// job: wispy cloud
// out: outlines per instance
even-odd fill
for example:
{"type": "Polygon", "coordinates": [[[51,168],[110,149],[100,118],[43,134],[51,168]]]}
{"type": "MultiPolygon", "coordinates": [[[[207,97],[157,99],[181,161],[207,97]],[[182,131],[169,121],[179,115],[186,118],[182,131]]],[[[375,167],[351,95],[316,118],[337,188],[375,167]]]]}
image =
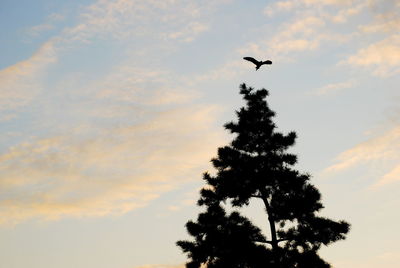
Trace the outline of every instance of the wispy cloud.
{"type": "Polygon", "coordinates": [[[193,86],[197,83],[204,81],[213,81],[225,79],[227,80],[231,79],[244,72],[248,70],[248,66],[247,66],[243,64],[243,60],[239,59],[241,60],[233,60],[225,63],[220,66],[216,67],[216,68],[202,74],[196,75],[190,78],[191,79],[186,79],[186,83],[193,86]]]}
{"type": "Polygon", "coordinates": [[[392,32],[396,33],[398,30],[400,26],[400,6],[398,5],[399,6],[395,7],[389,11],[384,13],[378,13],[375,17],[373,21],[368,24],[359,26],[359,28],[362,32],[367,33],[373,33],[392,32]]]}
{"type": "Polygon", "coordinates": [[[400,72],[400,35],[397,33],[400,26],[399,13],[400,15],[400,8],[396,1],[378,1],[372,0],[367,2],[372,16],[373,14],[372,20],[358,26],[357,33],[360,37],[366,37],[370,40],[368,45],[364,45],[358,49],[358,51],[339,63],[343,64],[347,64],[358,67],[360,66],[367,67],[367,70],[371,70],[375,76],[384,77],[394,76],[400,72]]]}
{"type": "Polygon", "coordinates": [[[311,0],[289,0],[276,2],[267,6],[264,12],[270,16],[283,12],[291,12],[296,19],[292,22],[283,26],[277,35],[264,41],[248,45],[248,49],[258,54],[265,53],[280,56],[287,54],[293,58],[293,53],[315,50],[320,48],[322,44],[347,43],[351,40],[355,41],[361,40],[371,34],[386,33],[380,41],[375,37],[369,39],[369,44],[353,42],[353,46],[359,48],[356,53],[340,61],[340,65],[344,63],[353,66],[359,66],[370,67],[374,75],[382,77],[392,76],[399,73],[399,39],[397,31],[399,27],[399,8],[395,1],[384,2],[379,1],[335,0],[317,1],[311,0]],[[331,31],[337,23],[349,25],[345,32],[331,31]],[[357,17],[360,21],[357,28],[351,20],[357,17]],[[373,16],[373,20],[366,21],[363,16],[373,16]]]}
{"type": "Polygon", "coordinates": [[[55,52],[54,44],[54,40],[50,40],[41,46],[39,50],[27,60],[19,62],[0,71],[0,110],[11,110],[28,104],[41,90],[43,86],[42,83],[44,72],[46,68],[57,60],[57,56],[55,52]]]}
{"type": "Polygon", "coordinates": [[[177,1],[173,0],[161,1],[137,1],[118,0],[114,1],[98,1],[86,8],[81,15],[81,22],[75,26],[66,30],[65,34],[72,37],[73,39],[85,42],[89,42],[94,35],[99,36],[107,35],[107,38],[125,39],[137,36],[145,36],[157,39],[163,39],[168,38],[188,42],[192,41],[195,36],[207,30],[207,16],[212,8],[217,5],[225,3],[227,1],[205,1],[200,4],[194,1],[177,1]]]}
{"type": "Polygon", "coordinates": [[[373,71],[373,74],[382,77],[386,77],[394,75],[400,73],[400,35],[396,34],[398,35],[393,35],[381,41],[372,44],[365,48],[360,49],[353,55],[348,57],[346,61],[341,63],[345,63],[356,66],[371,67],[373,71]]]}
{"type": "MultiPolygon", "coordinates": [[[[13,109],[27,104],[41,89],[41,81],[43,73],[49,65],[57,60],[61,52],[71,48],[71,44],[88,43],[94,38],[104,37],[117,39],[147,36],[151,39],[159,39],[159,42],[153,42],[153,45],[168,39],[177,42],[192,42],[196,36],[209,29],[207,22],[208,10],[226,1],[208,1],[200,5],[195,2],[167,1],[162,2],[154,1],[128,1],[124,0],[110,1],[100,0],[82,10],[77,24],[63,30],[57,35],[45,42],[39,50],[27,60],[19,62],[0,71],[0,109],[13,109]]],[[[53,28],[52,22],[63,19],[62,15],[56,14],[51,14],[45,23],[34,26],[27,31],[31,34],[36,35],[45,30],[53,28]]],[[[168,94],[164,91],[160,90],[160,94],[168,94]]],[[[165,99],[171,99],[171,96],[165,96],[165,99]]],[[[165,48],[169,45],[164,43],[165,48]]]]}
{"type": "Polygon", "coordinates": [[[326,27],[326,20],[318,16],[305,13],[303,15],[292,20],[291,22],[282,24],[276,33],[269,38],[249,43],[238,51],[242,54],[251,54],[260,57],[264,56],[266,54],[275,59],[285,59],[291,61],[296,57],[294,56],[302,53],[316,50],[320,47],[322,43],[327,41],[342,42],[345,36],[338,34],[328,34],[326,27]]]}
{"type": "Polygon", "coordinates": [[[355,80],[354,79],[350,79],[350,80],[343,82],[329,84],[319,88],[312,92],[312,94],[316,95],[321,96],[327,95],[334,94],[345,89],[354,87],[357,84],[355,80]]]}
{"type": "Polygon", "coordinates": [[[63,217],[83,217],[125,213],[133,209],[143,206],[164,192],[172,189],[183,182],[196,178],[200,169],[204,168],[215,149],[222,141],[221,133],[212,129],[209,124],[217,111],[212,107],[194,107],[163,112],[141,124],[120,127],[115,129],[103,129],[87,138],[85,132],[40,139],[15,146],[0,156],[0,175],[1,194],[0,203],[1,223],[16,223],[30,218],[49,219],[57,219],[63,217]]]}
{"type": "Polygon", "coordinates": [[[301,1],[299,0],[288,0],[286,1],[280,1],[267,5],[264,10],[264,13],[269,16],[272,16],[279,12],[285,11],[289,11],[301,5],[301,1]]]}
{"type": "Polygon", "coordinates": [[[27,32],[30,35],[35,37],[42,33],[42,32],[47,31],[53,29],[54,29],[54,25],[53,25],[49,23],[45,23],[37,25],[36,25],[29,28],[27,32]]]}
{"type": "Polygon", "coordinates": [[[361,13],[368,5],[368,1],[365,1],[359,4],[345,8],[344,8],[338,11],[338,13],[332,16],[332,21],[336,23],[344,23],[348,21],[348,19],[352,17],[361,13]]]}
{"type": "MultiPolygon", "coordinates": [[[[16,223],[33,218],[49,220],[65,217],[86,217],[125,213],[142,206],[185,181],[198,176],[224,138],[219,130],[212,128],[219,109],[212,105],[197,105],[192,101],[200,95],[193,80],[199,82],[199,77],[182,77],[149,60],[159,46],[179,45],[191,41],[209,28],[208,16],[214,7],[227,1],[207,1],[201,4],[194,1],[154,1],[100,0],[82,10],[76,25],[66,28],[48,41],[30,58],[0,71],[0,107],[8,112],[1,115],[0,120],[11,120],[16,117],[12,111],[32,102],[37,94],[42,93],[42,82],[50,66],[75,51],[76,47],[90,46],[93,39],[119,40],[124,39],[135,40],[139,37],[149,44],[144,51],[126,51],[127,57],[116,63],[101,77],[92,82],[84,81],[79,85],[73,83],[65,89],[65,78],[46,83],[46,93],[40,101],[47,110],[39,111],[44,115],[24,141],[0,153],[0,205],[1,223],[16,223]],[[42,134],[40,126],[51,129],[53,134],[42,134]],[[135,57],[139,53],[143,53],[141,62],[135,57]],[[69,134],[64,134],[60,128],[67,129],[69,134]]],[[[38,31],[46,28],[43,23],[30,30],[38,31]]]]}
{"type": "Polygon", "coordinates": [[[175,201],[172,205],[167,206],[167,210],[174,212],[182,209],[185,207],[194,207],[196,204],[197,199],[198,201],[198,195],[200,191],[200,188],[197,188],[197,189],[187,192],[182,195],[179,200],[175,201]]]}
{"type": "Polygon", "coordinates": [[[373,183],[372,188],[378,188],[385,185],[394,183],[400,181],[400,165],[398,165],[382,177],[374,184],[373,183]]]}
{"type": "Polygon", "coordinates": [[[272,16],[278,13],[291,11],[298,8],[304,8],[317,7],[334,5],[335,6],[348,6],[352,4],[354,4],[355,0],[288,0],[284,1],[278,1],[268,5],[264,10],[264,13],[269,16],[272,16]]]}
{"type": "Polygon", "coordinates": [[[170,39],[174,39],[181,40],[184,42],[189,42],[193,41],[196,36],[203,32],[204,32],[210,28],[207,24],[198,22],[191,22],[185,27],[179,31],[166,34],[164,34],[165,37],[170,39]]]}
{"type": "Polygon", "coordinates": [[[371,139],[341,153],[336,159],[336,163],[330,166],[323,171],[326,174],[338,172],[362,166],[368,169],[366,165],[373,166],[373,165],[378,166],[383,169],[385,174],[380,178],[377,179],[373,186],[380,186],[398,181],[400,174],[400,166],[397,164],[400,159],[400,127],[396,127],[377,137],[372,139],[371,139]]]}
{"type": "Polygon", "coordinates": [[[138,103],[142,105],[157,105],[178,104],[187,103],[200,95],[186,83],[185,79],[181,78],[173,73],[168,71],[140,68],[127,64],[123,64],[114,69],[104,78],[90,85],[87,94],[93,94],[96,98],[128,103],[138,103]]]}
{"type": "Polygon", "coordinates": [[[40,24],[29,27],[26,31],[26,32],[29,36],[36,37],[40,35],[41,33],[54,29],[56,23],[65,19],[65,16],[61,14],[57,13],[51,13],[45,20],[45,22],[40,24]]]}
{"type": "Polygon", "coordinates": [[[399,157],[398,150],[400,146],[400,127],[396,127],[387,132],[380,136],[367,141],[360,144],[340,154],[337,158],[337,163],[331,166],[326,170],[331,171],[338,171],[347,169],[356,166],[356,165],[366,163],[367,161],[383,159],[392,159],[396,157],[399,157]]]}

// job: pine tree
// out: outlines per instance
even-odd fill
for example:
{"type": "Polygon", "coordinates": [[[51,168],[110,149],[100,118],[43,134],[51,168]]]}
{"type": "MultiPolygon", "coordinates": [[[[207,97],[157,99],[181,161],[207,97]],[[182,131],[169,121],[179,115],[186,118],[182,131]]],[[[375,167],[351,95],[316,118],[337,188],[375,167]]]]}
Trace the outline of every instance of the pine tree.
{"type": "Polygon", "coordinates": [[[291,267],[318,268],[331,266],[320,258],[317,252],[320,247],[345,238],[345,234],[349,231],[349,224],[344,221],[335,221],[319,216],[318,212],[323,208],[319,191],[309,181],[311,175],[301,173],[293,168],[297,161],[296,155],[287,152],[288,148],[294,145],[297,133],[291,132],[285,135],[276,131],[276,126],[272,120],[275,114],[268,106],[266,99],[269,92],[265,89],[257,90],[242,84],[239,90],[247,104],[237,112],[238,121],[227,123],[224,127],[236,136],[230,144],[218,149],[218,156],[211,161],[216,170],[216,176],[205,173],[203,177],[208,186],[201,190],[198,205],[206,207],[206,211],[200,214],[196,222],[190,221],[186,224],[186,228],[195,241],[178,241],[177,243],[191,260],[186,268],[198,268],[202,263],[209,267],[244,267],[248,268],[265,267],[286,268],[291,267]],[[229,200],[233,207],[241,208],[254,199],[259,199],[263,202],[268,219],[265,227],[269,230],[270,238],[266,239],[261,233],[261,229],[255,226],[237,211],[227,214],[221,204],[229,200]]]}

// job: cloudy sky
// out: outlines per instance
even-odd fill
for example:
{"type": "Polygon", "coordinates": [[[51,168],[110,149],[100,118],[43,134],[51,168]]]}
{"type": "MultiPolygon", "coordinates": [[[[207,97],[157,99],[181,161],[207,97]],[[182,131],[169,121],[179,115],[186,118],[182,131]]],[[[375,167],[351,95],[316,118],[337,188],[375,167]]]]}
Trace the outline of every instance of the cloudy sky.
{"type": "MultiPolygon", "coordinates": [[[[235,118],[233,112],[243,104],[238,93],[239,84],[243,82],[256,88],[266,87],[270,92],[269,104],[277,112],[276,121],[280,131],[296,130],[299,137],[293,152],[299,155],[298,169],[313,174],[312,182],[321,190],[325,207],[323,214],[334,219],[345,219],[353,225],[348,239],[323,249],[320,254],[336,268],[397,268],[400,261],[400,234],[398,230],[400,199],[400,0],[284,0],[280,1],[214,0],[80,0],[0,0],[0,214],[0,268],[89,268],[181,268],[186,258],[175,245],[175,241],[187,238],[184,225],[187,220],[194,219],[199,211],[195,204],[202,183],[201,173],[211,169],[209,161],[216,153],[217,147],[226,144],[232,138],[223,129],[222,124],[235,118]],[[243,56],[271,59],[274,63],[256,72],[251,64],[242,60],[243,56]]],[[[262,209],[256,204],[245,212],[261,226],[266,223],[262,209]]]]}

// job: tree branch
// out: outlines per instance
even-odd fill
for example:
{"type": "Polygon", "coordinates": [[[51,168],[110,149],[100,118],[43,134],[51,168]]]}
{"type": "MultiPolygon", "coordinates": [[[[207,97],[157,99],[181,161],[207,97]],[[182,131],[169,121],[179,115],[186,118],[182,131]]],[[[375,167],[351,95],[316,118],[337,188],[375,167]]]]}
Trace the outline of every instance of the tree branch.
{"type": "MultiPolygon", "coordinates": [[[[266,244],[271,244],[271,246],[273,242],[269,240],[254,240],[252,241],[266,244]]],[[[285,241],[289,241],[291,239],[284,238],[286,239],[277,239],[276,242],[277,243],[285,241]]]]}

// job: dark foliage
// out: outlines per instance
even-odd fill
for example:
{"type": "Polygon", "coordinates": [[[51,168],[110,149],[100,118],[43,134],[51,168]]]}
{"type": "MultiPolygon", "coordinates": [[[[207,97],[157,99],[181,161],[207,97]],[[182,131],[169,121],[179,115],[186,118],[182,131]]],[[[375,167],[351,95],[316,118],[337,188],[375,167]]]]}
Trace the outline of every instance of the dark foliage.
{"type": "Polygon", "coordinates": [[[264,242],[266,240],[257,227],[253,226],[251,222],[237,212],[233,212],[228,215],[221,206],[215,204],[208,207],[206,212],[200,214],[196,222],[189,221],[186,225],[189,234],[195,238],[195,242],[183,241],[176,242],[188,255],[193,260],[187,264],[187,268],[199,268],[201,263],[207,264],[207,267],[214,268],[237,267],[265,267],[265,263],[269,261],[271,253],[263,246],[254,242],[257,241],[264,242]]]}
{"type": "Polygon", "coordinates": [[[301,173],[293,168],[297,161],[297,157],[287,152],[288,148],[295,144],[296,135],[293,131],[285,135],[276,131],[276,127],[272,119],[275,113],[269,109],[266,99],[268,93],[267,89],[254,90],[242,83],[240,92],[246,102],[246,106],[237,111],[238,121],[227,123],[224,127],[236,136],[230,145],[218,149],[218,155],[212,162],[217,171],[215,177],[206,172],[203,177],[208,185],[207,189],[203,189],[198,204],[207,207],[206,211],[200,214],[196,223],[189,220],[186,226],[190,235],[194,237],[195,242],[181,241],[177,243],[191,260],[187,265],[188,268],[200,267],[200,264],[205,264],[209,267],[293,267],[322,268],[331,266],[318,256],[317,252],[320,247],[345,238],[345,234],[349,231],[349,224],[343,221],[335,221],[318,216],[317,212],[323,208],[319,191],[309,181],[310,175],[301,173]],[[241,207],[248,204],[253,197],[263,201],[268,218],[268,225],[271,236],[268,240],[262,235],[259,228],[254,226],[250,221],[236,212],[227,215],[219,203],[229,201],[235,207],[241,207]]]}

